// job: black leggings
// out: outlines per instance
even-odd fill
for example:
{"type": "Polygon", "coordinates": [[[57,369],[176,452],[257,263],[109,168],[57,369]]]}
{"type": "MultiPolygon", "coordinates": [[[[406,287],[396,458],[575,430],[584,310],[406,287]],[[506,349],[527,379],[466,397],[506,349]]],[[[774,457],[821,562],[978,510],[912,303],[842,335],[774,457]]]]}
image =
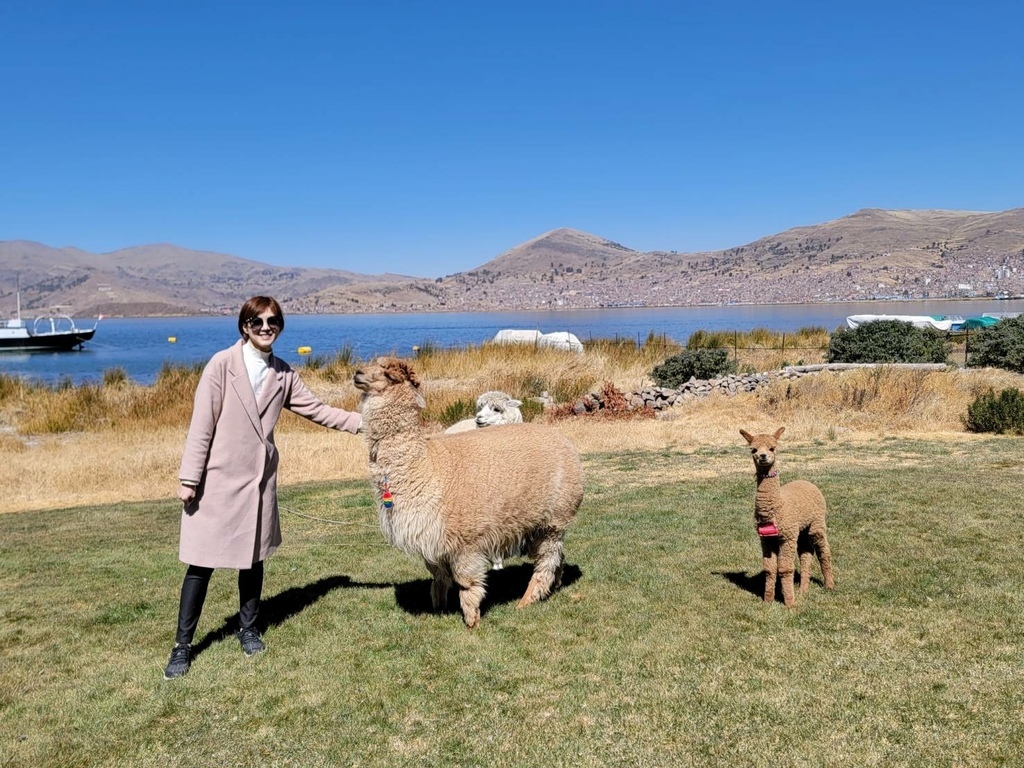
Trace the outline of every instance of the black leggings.
{"type": "MultiPolygon", "coordinates": [[[[204,604],[213,568],[189,565],[182,585],[180,601],[176,643],[183,644],[191,644],[204,604]]],[[[238,576],[240,628],[245,629],[254,627],[258,616],[262,591],[264,570],[262,561],[253,564],[252,568],[239,570],[238,576]]]]}

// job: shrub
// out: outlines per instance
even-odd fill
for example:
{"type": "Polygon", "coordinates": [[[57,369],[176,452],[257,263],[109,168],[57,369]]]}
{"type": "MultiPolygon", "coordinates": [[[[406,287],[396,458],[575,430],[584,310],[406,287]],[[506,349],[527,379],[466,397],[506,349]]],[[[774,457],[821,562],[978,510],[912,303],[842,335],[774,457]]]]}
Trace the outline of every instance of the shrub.
{"type": "Polygon", "coordinates": [[[997,397],[992,389],[977,397],[969,407],[964,422],[965,427],[972,432],[1024,434],[1024,394],[1012,387],[1001,391],[997,397]]]}
{"type": "Polygon", "coordinates": [[[719,348],[717,349],[690,349],[668,358],[652,370],[651,377],[658,386],[676,389],[691,378],[708,379],[717,377],[735,371],[735,363],[728,359],[728,350],[719,348]]]}
{"type": "Polygon", "coordinates": [[[933,329],[920,329],[905,321],[893,320],[878,320],[863,324],[855,329],[838,328],[832,335],[828,350],[828,362],[845,363],[946,363],[949,355],[950,346],[943,334],[933,329]]]}
{"type": "Polygon", "coordinates": [[[1024,315],[1013,318],[1004,318],[993,326],[979,330],[976,335],[971,336],[969,367],[996,367],[1024,374],[1024,315]]]}

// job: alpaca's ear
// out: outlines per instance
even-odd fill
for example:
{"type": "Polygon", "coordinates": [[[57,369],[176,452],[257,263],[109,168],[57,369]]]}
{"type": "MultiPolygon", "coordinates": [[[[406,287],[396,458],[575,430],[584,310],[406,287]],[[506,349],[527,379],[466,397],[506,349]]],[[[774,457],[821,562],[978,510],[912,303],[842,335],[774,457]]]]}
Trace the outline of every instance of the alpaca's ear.
{"type": "Polygon", "coordinates": [[[420,380],[412,367],[406,363],[402,363],[406,373],[406,380],[415,388],[419,391],[420,385],[420,380]]]}
{"type": "Polygon", "coordinates": [[[783,433],[785,429],[785,427],[781,427],[774,433],[774,437],[777,441],[780,438],[783,433]]]}
{"type": "Polygon", "coordinates": [[[398,384],[408,381],[414,388],[418,388],[420,384],[419,380],[415,372],[407,362],[394,358],[381,358],[381,362],[384,374],[389,381],[398,384]]]}
{"type": "Polygon", "coordinates": [[[748,444],[752,442],[753,436],[749,433],[742,429],[739,430],[741,435],[748,443],[748,444]]]}
{"type": "Polygon", "coordinates": [[[381,357],[379,361],[383,371],[384,376],[392,383],[401,383],[405,381],[404,366],[402,362],[394,358],[381,357]]]}
{"type": "Polygon", "coordinates": [[[425,399],[421,391],[417,388],[415,391],[415,402],[417,407],[421,410],[425,409],[426,405],[425,399]]]}

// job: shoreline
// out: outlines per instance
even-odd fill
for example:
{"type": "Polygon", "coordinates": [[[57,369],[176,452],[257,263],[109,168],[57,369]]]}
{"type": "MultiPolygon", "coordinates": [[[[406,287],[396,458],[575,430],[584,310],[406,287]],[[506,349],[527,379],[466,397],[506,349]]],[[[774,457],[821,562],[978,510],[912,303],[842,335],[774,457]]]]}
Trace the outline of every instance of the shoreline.
{"type": "MultiPolygon", "coordinates": [[[[926,303],[963,302],[991,302],[996,303],[1024,300],[1024,295],[1016,296],[897,298],[840,299],[827,301],[726,302],[682,304],[623,304],[599,306],[566,306],[506,309],[498,307],[490,309],[454,309],[443,307],[427,309],[395,308],[390,310],[337,312],[288,310],[287,317],[344,317],[449,314],[466,314],[481,315],[507,313],[558,313],[636,310],[709,309],[735,307],[757,307],[792,306],[821,307],[851,304],[877,304],[902,305],[926,303]]],[[[234,317],[237,310],[201,310],[191,312],[139,314],[100,313],[103,319],[153,319],[234,317]]],[[[81,315],[75,316],[91,319],[95,316],[89,313],[81,315]]]]}

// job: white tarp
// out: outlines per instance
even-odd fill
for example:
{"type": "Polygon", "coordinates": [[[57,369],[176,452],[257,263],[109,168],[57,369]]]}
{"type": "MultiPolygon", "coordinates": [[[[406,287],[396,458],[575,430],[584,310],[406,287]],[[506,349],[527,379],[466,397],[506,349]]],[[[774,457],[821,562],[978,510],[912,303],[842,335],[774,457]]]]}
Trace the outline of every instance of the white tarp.
{"type": "Polygon", "coordinates": [[[556,332],[543,334],[538,330],[524,330],[506,329],[498,332],[492,342],[501,344],[512,343],[523,343],[575,352],[583,352],[583,346],[579,339],[573,334],[568,332],[556,332]]]}
{"type": "Polygon", "coordinates": [[[583,346],[579,339],[573,334],[568,332],[554,332],[552,333],[542,334],[540,340],[540,345],[573,352],[583,352],[583,346]]]}
{"type": "Polygon", "coordinates": [[[883,320],[893,320],[910,323],[916,327],[924,329],[931,328],[941,331],[948,331],[963,322],[963,318],[959,316],[925,316],[903,315],[853,315],[846,318],[847,325],[851,328],[857,328],[865,323],[883,320]]]}
{"type": "Polygon", "coordinates": [[[538,330],[523,330],[505,329],[498,332],[495,336],[492,342],[501,344],[510,343],[522,343],[539,344],[542,333],[538,330]]]}

